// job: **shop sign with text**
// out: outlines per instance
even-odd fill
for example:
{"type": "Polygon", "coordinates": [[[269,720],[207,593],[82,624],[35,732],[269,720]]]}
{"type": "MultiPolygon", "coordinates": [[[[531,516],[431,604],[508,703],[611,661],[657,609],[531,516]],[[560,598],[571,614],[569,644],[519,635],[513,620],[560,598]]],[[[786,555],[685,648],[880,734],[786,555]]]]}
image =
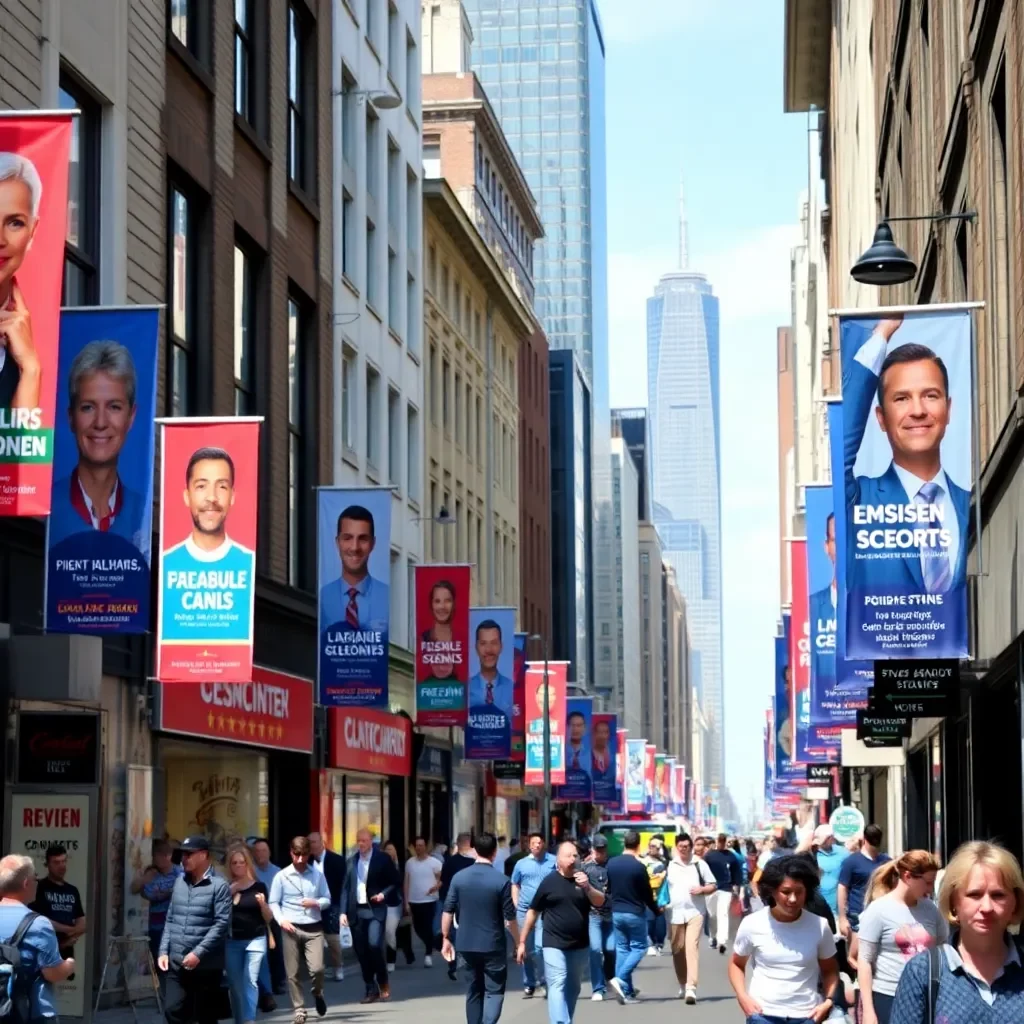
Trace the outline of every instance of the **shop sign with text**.
{"type": "Polygon", "coordinates": [[[406,777],[411,774],[412,724],[407,718],[373,709],[350,707],[328,709],[330,732],[330,767],[351,769],[378,774],[406,777]]]}

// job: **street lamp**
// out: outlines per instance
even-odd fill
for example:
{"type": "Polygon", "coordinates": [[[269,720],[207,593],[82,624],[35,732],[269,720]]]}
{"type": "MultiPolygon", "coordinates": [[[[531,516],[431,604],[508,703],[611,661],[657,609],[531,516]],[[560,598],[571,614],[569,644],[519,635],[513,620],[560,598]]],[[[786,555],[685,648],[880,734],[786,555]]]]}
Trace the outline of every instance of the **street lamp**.
{"type": "Polygon", "coordinates": [[[549,652],[547,638],[537,634],[531,634],[528,639],[542,641],[544,656],[543,715],[543,785],[544,789],[543,810],[544,819],[543,832],[546,842],[550,845],[551,834],[550,829],[551,801],[551,756],[549,682],[548,673],[549,652]]]}
{"type": "Polygon", "coordinates": [[[344,96],[355,96],[360,104],[368,103],[376,109],[381,110],[396,109],[402,105],[402,98],[396,94],[386,90],[344,90],[339,90],[336,94],[344,96]]]}
{"type": "Polygon", "coordinates": [[[894,222],[930,221],[935,222],[962,220],[973,222],[977,215],[973,210],[959,213],[912,216],[885,217],[877,226],[871,246],[864,252],[850,270],[851,277],[858,282],[879,287],[902,284],[913,280],[917,273],[917,264],[895,243],[890,225],[894,222]]]}

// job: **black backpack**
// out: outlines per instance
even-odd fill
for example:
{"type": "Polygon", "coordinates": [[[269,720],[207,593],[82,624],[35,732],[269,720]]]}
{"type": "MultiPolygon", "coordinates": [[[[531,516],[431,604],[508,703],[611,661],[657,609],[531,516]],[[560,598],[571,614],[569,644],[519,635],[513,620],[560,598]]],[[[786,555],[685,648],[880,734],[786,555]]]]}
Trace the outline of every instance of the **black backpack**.
{"type": "Polygon", "coordinates": [[[34,976],[23,968],[20,947],[30,927],[39,915],[30,911],[20,921],[14,933],[8,940],[0,942],[0,1021],[4,1024],[27,1024],[32,1019],[31,1006],[31,992],[34,976]]]}

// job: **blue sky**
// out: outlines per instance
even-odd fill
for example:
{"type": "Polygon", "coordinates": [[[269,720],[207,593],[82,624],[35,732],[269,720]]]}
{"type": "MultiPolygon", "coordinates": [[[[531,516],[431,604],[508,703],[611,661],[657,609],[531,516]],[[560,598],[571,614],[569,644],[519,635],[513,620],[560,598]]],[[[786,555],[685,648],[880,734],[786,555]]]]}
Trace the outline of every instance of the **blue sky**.
{"type": "Polygon", "coordinates": [[[774,628],[778,612],[776,388],[776,327],[790,322],[790,249],[796,239],[799,196],[807,186],[805,115],[783,115],[783,3],[779,0],[730,0],[725,4],[694,0],[599,0],[606,38],[609,291],[611,398],[613,406],[646,405],[646,363],[637,353],[645,349],[645,303],[660,275],[677,267],[679,180],[685,180],[689,227],[690,266],[707,274],[721,303],[721,367],[725,690],[727,782],[743,813],[762,785],[762,729],[772,678],[774,628]]]}

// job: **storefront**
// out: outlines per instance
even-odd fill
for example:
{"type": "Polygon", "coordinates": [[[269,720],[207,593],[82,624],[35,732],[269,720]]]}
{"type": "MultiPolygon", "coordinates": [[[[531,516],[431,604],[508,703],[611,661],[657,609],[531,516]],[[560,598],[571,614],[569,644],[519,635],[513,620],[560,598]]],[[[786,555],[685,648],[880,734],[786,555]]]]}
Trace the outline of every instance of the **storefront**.
{"type": "Polygon", "coordinates": [[[455,835],[465,832],[474,834],[481,830],[481,818],[483,811],[483,783],[480,771],[476,763],[463,761],[463,748],[459,746],[452,751],[452,778],[454,831],[455,835]]]}
{"type": "Polygon", "coordinates": [[[451,800],[448,795],[451,769],[451,751],[425,741],[416,765],[416,813],[415,834],[425,836],[430,846],[435,841],[448,845],[453,840],[451,800]]]}
{"type": "Polygon", "coordinates": [[[406,717],[376,710],[359,708],[329,708],[328,713],[328,767],[315,773],[316,819],[330,849],[348,854],[354,851],[357,831],[367,827],[379,843],[390,839],[400,845],[404,842],[405,792],[412,768],[412,724],[406,717]]]}
{"type": "Polygon", "coordinates": [[[207,836],[218,860],[233,841],[258,836],[268,837],[278,857],[292,835],[309,831],[309,805],[295,795],[305,795],[309,758],[313,748],[313,682],[262,667],[254,667],[252,683],[176,683],[159,685],[153,800],[154,834],[177,840],[194,833],[207,836]]]}

